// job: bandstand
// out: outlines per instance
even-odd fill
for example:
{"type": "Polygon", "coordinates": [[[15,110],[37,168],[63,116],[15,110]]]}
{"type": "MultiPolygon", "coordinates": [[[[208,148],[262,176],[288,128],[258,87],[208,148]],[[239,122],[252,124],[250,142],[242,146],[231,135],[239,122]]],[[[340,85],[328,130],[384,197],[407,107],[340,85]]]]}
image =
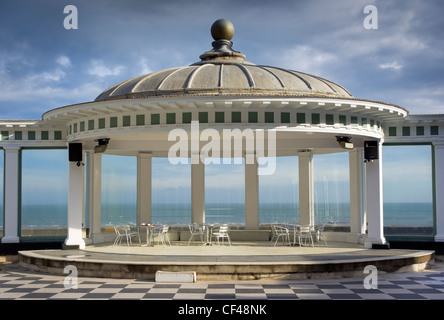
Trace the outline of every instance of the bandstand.
{"type": "MultiPolygon", "coordinates": [[[[191,163],[191,222],[205,223],[205,161],[222,162],[241,156],[245,160],[245,225],[243,230],[253,233],[259,230],[259,176],[273,171],[274,157],[297,156],[299,177],[299,219],[301,224],[313,225],[314,221],[314,198],[313,155],[347,151],[349,155],[349,190],[343,190],[350,193],[350,232],[341,233],[339,241],[363,245],[367,248],[388,248],[383,229],[382,146],[387,140],[396,141],[396,135],[387,135],[389,128],[415,125],[422,120],[427,125],[427,134],[416,138],[441,146],[442,116],[410,116],[406,109],[393,104],[356,98],[342,86],[321,77],[279,67],[257,65],[247,61],[245,55],[233,49],[232,40],[234,29],[229,21],[221,19],[212,25],[213,49],[202,54],[199,61],[189,66],[175,67],[126,80],[103,91],[94,101],[62,107],[46,112],[38,123],[38,132],[50,132],[48,140],[39,140],[41,146],[65,145],[70,149],[68,211],[68,233],[64,244],[70,249],[84,249],[87,244],[97,244],[108,241],[101,228],[101,154],[137,156],[137,224],[151,220],[152,158],[167,157],[174,162],[184,161],[191,163]],[[89,237],[85,238],[82,228],[85,206],[91,212],[89,237]],[[87,158],[87,166],[82,165],[87,158]]],[[[16,191],[16,170],[5,171],[5,234],[1,242],[18,242],[16,208],[18,195],[16,191]]],[[[1,142],[5,152],[5,167],[17,168],[19,148],[36,142],[29,139],[32,124],[9,121],[1,125],[15,128],[20,125],[24,133],[19,140],[13,138],[1,142]]],[[[437,216],[444,216],[441,201],[437,198],[437,216]]],[[[435,192],[442,192],[442,179],[436,179],[435,192]]],[[[443,218],[438,218],[438,234],[442,233],[443,218]]],[[[434,173],[440,177],[444,171],[439,164],[434,173]]],[[[439,150],[434,156],[444,157],[439,150]]]]}

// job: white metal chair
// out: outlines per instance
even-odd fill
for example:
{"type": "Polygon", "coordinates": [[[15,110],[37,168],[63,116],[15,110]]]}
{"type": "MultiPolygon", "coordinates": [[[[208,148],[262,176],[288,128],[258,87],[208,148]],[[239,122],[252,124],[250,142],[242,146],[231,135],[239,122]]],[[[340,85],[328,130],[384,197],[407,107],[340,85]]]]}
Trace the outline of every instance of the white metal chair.
{"type": "Polygon", "coordinates": [[[229,226],[227,225],[222,225],[217,228],[217,231],[216,231],[212,233],[212,237],[216,237],[217,241],[217,242],[220,246],[220,239],[222,239],[222,240],[222,244],[224,240],[223,239],[227,239],[228,242],[231,247],[231,240],[229,236],[229,226]]]}
{"type": "Polygon", "coordinates": [[[312,226],[308,225],[300,225],[297,234],[299,245],[300,247],[303,239],[304,241],[305,239],[304,245],[308,239],[312,242],[311,243],[312,247],[314,247],[313,234],[313,230],[312,226]]]}
{"type": "Polygon", "coordinates": [[[205,232],[204,228],[195,223],[189,225],[190,235],[190,237],[187,245],[189,246],[194,236],[199,236],[201,240],[201,241],[203,245],[204,240],[205,232]]]}
{"type": "Polygon", "coordinates": [[[315,234],[317,238],[317,241],[323,241],[327,247],[328,245],[325,238],[324,232],[325,226],[323,225],[318,225],[316,226],[315,227],[315,234]]]}
{"type": "Polygon", "coordinates": [[[153,235],[158,237],[158,244],[161,242],[164,247],[166,244],[171,245],[168,235],[169,227],[168,225],[164,225],[154,229],[153,235]]]}
{"type": "Polygon", "coordinates": [[[141,244],[139,232],[137,231],[137,227],[135,231],[132,229],[136,227],[132,227],[129,225],[115,225],[114,228],[116,234],[116,238],[113,244],[113,246],[117,244],[121,244],[122,240],[122,238],[126,238],[127,246],[128,246],[133,243],[132,242],[132,237],[138,237],[139,242],[139,246],[141,244]]]}
{"type": "Polygon", "coordinates": [[[283,243],[284,245],[286,240],[290,245],[290,236],[288,228],[285,227],[281,225],[272,225],[274,237],[276,240],[274,244],[275,247],[280,238],[283,238],[283,243]]]}

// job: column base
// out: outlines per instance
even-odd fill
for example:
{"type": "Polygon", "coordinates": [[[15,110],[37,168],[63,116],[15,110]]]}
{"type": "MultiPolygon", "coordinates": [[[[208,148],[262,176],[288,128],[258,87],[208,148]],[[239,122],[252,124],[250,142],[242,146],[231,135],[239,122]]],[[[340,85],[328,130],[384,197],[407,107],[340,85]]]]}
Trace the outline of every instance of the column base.
{"type": "Polygon", "coordinates": [[[3,236],[5,237],[1,238],[1,243],[18,243],[20,242],[20,238],[17,236],[3,236]]]}
{"type": "Polygon", "coordinates": [[[364,247],[368,249],[389,249],[389,244],[386,240],[385,238],[366,238],[364,242],[364,247]]]}
{"type": "Polygon", "coordinates": [[[84,240],[82,239],[66,239],[64,243],[63,244],[63,249],[85,249],[86,246],[84,240]]]}

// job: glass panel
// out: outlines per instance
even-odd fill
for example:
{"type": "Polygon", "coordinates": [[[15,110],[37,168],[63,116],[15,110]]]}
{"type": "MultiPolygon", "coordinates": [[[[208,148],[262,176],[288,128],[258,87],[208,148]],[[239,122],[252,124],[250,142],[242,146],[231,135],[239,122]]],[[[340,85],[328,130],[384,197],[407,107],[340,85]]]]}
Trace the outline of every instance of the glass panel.
{"type": "Polygon", "coordinates": [[[341,225],[350,225],[350,208],[349,175],[349,159],[347,151],[339,153],[320,155],[314,155],[313,159],[314,163],[314,197],[315,219],[315,224],[326,224],[334,226],[341,225]]]}
{"type": "Polygon", "coordinates": [[[228,223],[232,225],[245,225],[245,167],[243,159],[235,158],[225,159],[225,161],[230,160],[231,164],[223,164],[223,158],[220,164],[208,163],[205,166],[205,222],[210,223],[228,223]]]}
{"type": "Polygon", "coordinates": [[[431,146],[383,146],[383,173],[384,219],[384,233],[387,235],[433,235],[433,217],[432,162],[431,146]]]}
{"type": "Polygon", "coordinates": [[[21,191],[22,195],[21,206],[21,237],[31,237],[35,236],[42,237],[66,236],[67,232],[67,209],[68,187],[68,153],[66,149],[24,149],[22,152],[22,172],[21,191]]]}
{"type": "MultiPolygon", "coordinates": [[[[3,186],[4,182],[4,152],[1,148],[0,151],[0,194],[2,195],[4,194],[4,190],[3,186]]],[[[3,201],[4,201],[3,197],[4,196],[0,197],[0,237],[3,237],[4,233],[3,228],[4,230],[3,222],[4,224],[4,216],[3,201]]]]}
{"type": "Polygon", "coordinates": [[[137,157],[131,156],[121,156],[102,154],[101,208],[101,227],[110,228],[105,231],[115,232],[110,227],[115,225],[124,223],[129,224],[136,224],[137,220],[137,157]]]}
{"type": "Polygon", "coordinates": [[[299,219],[299,196],[298,157],[294,156],[276,157],[276,171],[271,175],[259,175],[259,220],[260,224],[282,223],[298,223],[299,219]]]}
{"type": "MultiPolygon", "coordinates": [[[[177,224],[184,225],[191,223],[191,164],[178,164],[172,165],[167,158],[152,157],[152,222],[155,223],[173,225],[177,224]]],[[[190,162],[188,158],[188,163],[190,162]]]]}

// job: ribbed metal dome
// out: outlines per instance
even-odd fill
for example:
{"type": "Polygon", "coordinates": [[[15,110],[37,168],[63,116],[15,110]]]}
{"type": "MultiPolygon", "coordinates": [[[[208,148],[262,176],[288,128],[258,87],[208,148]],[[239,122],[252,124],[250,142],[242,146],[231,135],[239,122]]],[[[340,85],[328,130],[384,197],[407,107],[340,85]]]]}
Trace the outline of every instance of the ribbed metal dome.
{"type": "Polygon", "coordinates": [[[213,38],[216,30],[218,38],[213,43],[213,49],[201,55],[201,61],[189,66],[179,67],[164,70],[133,78],[114,85],[100,94],[94,101],[136,98],[147,98],[157,96],[218,95],[246,95],[269,96],[302,96],[354,98],[349,92],[338,84],[319,77],[300,72],[270,66],[256,65],[244,60],[244,55],[232,49],[233,43],[229,40],[219,39],[221,34],[231,36],[233,31],[226,30],[222,28],[234,28],[226,20],[221,23],[222,18],[214,23],[212,28],[213,38]]]}

